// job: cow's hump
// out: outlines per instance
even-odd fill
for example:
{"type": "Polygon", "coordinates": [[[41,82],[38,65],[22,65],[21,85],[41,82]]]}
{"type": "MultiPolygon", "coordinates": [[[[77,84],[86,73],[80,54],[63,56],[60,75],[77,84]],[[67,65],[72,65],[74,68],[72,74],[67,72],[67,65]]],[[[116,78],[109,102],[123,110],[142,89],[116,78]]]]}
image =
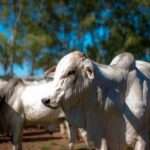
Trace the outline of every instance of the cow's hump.
{"type": "Polygon", "coordinates": [[[135,60],[134,56],[130,53],[129,52],[125,52],[123,53],[122,53],[113,58],[113,59],[110,64],[112,66],[116,66],[120,68],[124,69],[128,71],[133,70],[131,69],[135,68],[135,60]]]}

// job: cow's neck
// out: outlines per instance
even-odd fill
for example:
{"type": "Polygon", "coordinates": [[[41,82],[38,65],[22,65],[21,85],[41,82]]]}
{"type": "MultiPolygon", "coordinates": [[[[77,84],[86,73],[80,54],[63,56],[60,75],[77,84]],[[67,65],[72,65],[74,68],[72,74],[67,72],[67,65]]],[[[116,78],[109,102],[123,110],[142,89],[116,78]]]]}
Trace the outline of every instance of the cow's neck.
{"type": "Polygon", "coordinates": [[[95,86],[96,87],[95,91],[97,91],[97,99],[100,103],[100,105],[104,110],[105,111],[112,111],[112,110],[116,112],[121,111],[125,100],[124,101],[125,96],[126,88],[127,72],[124,70],[120,69],[116,70],[117,69],[106,65],[97,65],[96,73],[95,86]]]}
{"type": "Polygon", "coordinates": [[[95,111],[95,109],[97,106],[96,101],[94,101],[96,97],[92,97],[95,95],[91,95],[96,93],[91,92],[92,88],[92,87],[88,88],[90,89],[86,89],[86,92],[85,92],[74,99],[73,96],[71,100],[75,102],[77,102],[71,105],[70,104],[68,105],[63,105],[64,112],[65,112],[67,116],[71,123],[77,126],[77,127],[84,128],[85,130],[86,126],[86,113],[90,111],[95,111]]]}
{"type": "Polygon", "coordinates": [[[85,130],[86,126],[86,122],[85,111],[84,105],[80,103],[81,104],[76,105],[76,106],[66,110],[64,109],[65,112],[68,119],[70,123],[71,124],[72,124],[77,127],[80,128],[84,128],[85,130]]]}

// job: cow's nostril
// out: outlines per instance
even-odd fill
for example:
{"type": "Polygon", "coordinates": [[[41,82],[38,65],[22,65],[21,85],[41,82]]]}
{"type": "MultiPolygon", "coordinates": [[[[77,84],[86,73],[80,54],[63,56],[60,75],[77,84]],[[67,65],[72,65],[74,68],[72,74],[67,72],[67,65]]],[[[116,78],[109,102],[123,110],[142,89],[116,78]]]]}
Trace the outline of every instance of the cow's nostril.
{"type": "Polygon", "coordinates": [[[48,98],[43,98],[42,100],[43,104],[48,105],[49,105],[50,101],[50,99],[48,98]]]}

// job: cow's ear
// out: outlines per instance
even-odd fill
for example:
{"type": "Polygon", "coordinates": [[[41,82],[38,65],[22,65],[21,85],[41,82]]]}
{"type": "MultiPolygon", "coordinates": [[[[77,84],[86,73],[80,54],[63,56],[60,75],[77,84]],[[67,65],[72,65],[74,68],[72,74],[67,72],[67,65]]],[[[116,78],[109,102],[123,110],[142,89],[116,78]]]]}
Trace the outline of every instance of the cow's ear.
{"type": "Polygon", "coordinates": [[[93,69],[89,66],[87,66],[85,70],[86,74],[89,79],[94,79],[94,73],[93,69]]]}

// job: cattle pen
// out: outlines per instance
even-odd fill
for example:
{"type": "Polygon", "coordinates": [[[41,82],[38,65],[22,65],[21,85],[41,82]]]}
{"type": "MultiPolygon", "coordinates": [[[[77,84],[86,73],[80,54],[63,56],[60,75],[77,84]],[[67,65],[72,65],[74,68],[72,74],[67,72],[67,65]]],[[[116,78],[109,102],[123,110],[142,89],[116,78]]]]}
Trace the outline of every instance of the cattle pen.
{"type": "MultiPolygon", "coordinates": [[[[47,130],[48,129],[35,127],[31,127],[29,128],[25,128],[23,132],[23,150],[67,150],[68,148],[68,142],[69,142],[66,136],[62,136],[58,130],[57,129],[52,133],[47,130]]],[[[10,137],[7,135],[0,135],[0,150],[10,150],[11,148],[11,144],[10,137]]],[[[77,150],[85,150],[85,146],[82,141],[79,141],[75,148],[77,150]]]]}

